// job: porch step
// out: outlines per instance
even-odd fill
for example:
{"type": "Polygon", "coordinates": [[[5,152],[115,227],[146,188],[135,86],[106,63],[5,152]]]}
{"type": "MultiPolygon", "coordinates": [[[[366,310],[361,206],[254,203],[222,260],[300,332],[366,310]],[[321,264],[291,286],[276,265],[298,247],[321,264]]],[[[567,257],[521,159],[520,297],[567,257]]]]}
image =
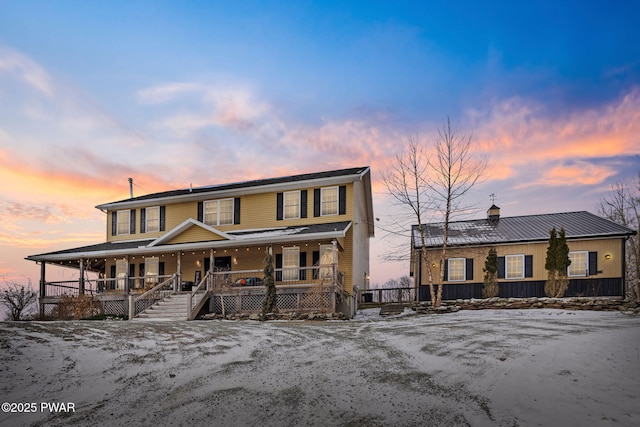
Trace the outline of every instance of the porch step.
{"type": "Polygon", "coordinates": [[[381,306],[379,315],[381,316],[390,315],[395,315],[400,314],[404,312],[404,305],[402,304],[386,304],[381,306]]]}
{"type": "Polygon", "coordinates": [[[138,319],[153,320],[187,320],[187,294],[174,294],[160,301],[138,314],[134,320],[138,319]]]}

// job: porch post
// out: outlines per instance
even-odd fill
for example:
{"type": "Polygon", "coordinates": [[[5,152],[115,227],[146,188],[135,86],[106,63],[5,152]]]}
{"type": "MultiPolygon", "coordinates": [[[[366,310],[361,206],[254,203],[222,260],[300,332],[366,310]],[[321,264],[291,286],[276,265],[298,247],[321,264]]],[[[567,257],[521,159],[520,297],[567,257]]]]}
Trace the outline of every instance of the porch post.
{"type": "Polygon", "coordinates": [[[177,256],[177,263],[176,270],[177,282],[175,291],[181,291],[181,282],[182,284],[181,277],[182,273],[181,268],[181,251],[178,251],[177,256]]]}
{"type": "Polygon", "coordinates": [[[128,295],[130,290],[129,275],[129,255],[127,255],[124,259],[126,263],[125,270],[125,276],[124,291],[125,295],[128,295]]]}
{"type": "Polygon", "coordinates": [[[213,276],[212,276],[214,269],[214,250],[210,248],[209,261],[210,259],[209,273],[208,290],[211,290],[213,287],[213,276]]]}
{"type": "Polygon", "coordinates": [[[39,315],[41,318],[45,315],[44,310],[44,301],[43,301],[46,296],[46,281],[45,277],[46,267],[46,262],[42,261],[40,264],[41,270],[40,274],[39,291],[39,315]]]}
{"type": "Polygon", "coordinates": [[[334,240],[332,240],[333,252],[333,261],[332,259],[333,267],[333,285],[337,287],[338,281],[338,277],[337,260],[338,256],[337,255],[337,242],[334,238],[334,240]]]}
{"type": "Polygon", "coordinates": [[[84,274],[85,276],[84,267],[84,259],[80,257],[79,264],[80,273],[79,282],[79,295],[83,295],[85,291],[85,285],[84,274]]]}

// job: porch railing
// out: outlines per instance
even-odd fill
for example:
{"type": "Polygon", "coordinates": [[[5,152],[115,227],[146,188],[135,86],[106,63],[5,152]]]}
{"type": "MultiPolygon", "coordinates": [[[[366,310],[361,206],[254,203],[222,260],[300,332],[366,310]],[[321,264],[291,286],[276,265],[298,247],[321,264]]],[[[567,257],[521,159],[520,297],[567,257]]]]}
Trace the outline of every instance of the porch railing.
{"type": "MultiPolygon", "coordinates": [[[[281,287],[307,285],[316,285],[320,284],[329,286],[334,285],[344,290],[344,272],[338,272],[335,264],[308,267],[286,268],[277,268],[274,272],[276,286],[281,287]]],[[[246,270],[213,272],[212,279],[212,289],[216,290],[224,288],[238,288],[264,286],[264,274],[262,269],[256,269],[254,270],[246,270]]]]}
{"type": "Polygon", "coordinates": [[[129,319],[132,319],[140,313],[150,307],[158,301],[176,292],[178,288],[178,284],[177,275],[175,274],[162,282],[138,296],[130,295],[129,298],[129,319]]]}
{"type": "Polygon", "coordinates": [[[395,304],[410,303],[415,301],[415,288],[411,287],[409,288],[383,288],[360,290],[358,292],[358,302],[362,304],[366,304],[370,303],[375,304],[395,304]]]}
{"type": "Polygon", "coordinates": [[[209,271],[197,286],[192,289],[187,298],[188,303],[187,305],[188,309],[187,318],[189,320],[193,320],[197,315],[200,310],[206,302],[211,288],[212,282],[212,277],[210,272],[209,271]]]}

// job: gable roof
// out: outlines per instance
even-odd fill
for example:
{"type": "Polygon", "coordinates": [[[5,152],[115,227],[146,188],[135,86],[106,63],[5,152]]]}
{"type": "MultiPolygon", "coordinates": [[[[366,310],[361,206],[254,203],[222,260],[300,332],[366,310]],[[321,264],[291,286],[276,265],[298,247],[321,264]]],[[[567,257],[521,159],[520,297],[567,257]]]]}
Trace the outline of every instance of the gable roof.
{"type": "Polygon", "coordinates": [[[348,182],[357,178],[361,178],[370,171],[369,166],[343,169],[338,170],[301,174],[282,177],[252,180],[240,182],[206,186],[195,188],[183,189],[160,192],[103,204],[95,206],[97,208],[103,210],[133,206],[142,205],[151,200],[165,201],[168,199],[181,199],[185,198],[202,199],[202,196],[208,196],[217,197],[221,195],[228,197],[234,193],[241,194],[255,188],[264,191],[262,187],[275,186],[281,186],[294,183],[299,184],[306,181],[320,181],[325,180],[329,182],[336,181],[341,181],[348,182]]]}
{"type": "MultiPolygon", "coordinates": [[[[623,237],[636,234],[635,231],[606,219],[585,211],[508,217],[501,217],[496,220],[484,219],[450,222],[449,227],[448,246],[463,246],[544,241],[549,240],[549,232],[554,227],[558,230],[564,227],[567,239],[611,237],[623,237]]],[[[426,229],[426,247],[441,247],[443,240],[443,223],[430,223],[423,225],[426,229]]],[[[413,225],[412,230],[413,244],[416,249],[421,247],[418,225],[413,225]]]]}

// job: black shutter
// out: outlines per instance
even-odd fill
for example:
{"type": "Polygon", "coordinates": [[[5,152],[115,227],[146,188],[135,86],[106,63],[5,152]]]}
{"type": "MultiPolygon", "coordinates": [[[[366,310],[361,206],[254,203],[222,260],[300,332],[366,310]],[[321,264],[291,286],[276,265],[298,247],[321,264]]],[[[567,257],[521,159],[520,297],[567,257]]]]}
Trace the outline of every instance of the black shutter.
{"type": "MultiPolygon", "coordinates": [[[[275,257],[275,266],[276,270],[278,269],[282,269],[282,264],[283,260],[282,258],[282,254],[276,254],[275,257]]],[[[275,272],[275,280],[278,281],[282,281],[282,270],[275,272]]]]}
{"type": "Polygon", "coordinates": [[[306,252],[300,252],[299,257],[299,267],[302,267],[299,271],[299,280],[306,280],[306,272],[307,270],[303,268],[306,267],[306,252]]]}
{"type": "Polygon", "coordinates": [[[284,212],[283,203],[283,194],[284,193],[281,192],[277,193],[277,206],[276,219],[279,220],[283,220],[283,210],[284,212]]]}
{"type": "Polygon", "coordinates": [[[312,254],[312,265],[314,266],[313,273],[313,279],[318,279],[319,277],[318,271],[319,272],[318,266],[320,258],[320,252],[318,251],[313,251],[312,254]]]}
{"type": "Polygon", "coordinates": [[[160,222],[159,226],[159,230],[161,231],[165,231],[166,224],[165,226],[166,207],[164,206],[160,206],[160,218],[159,222],[160,222]]]}
{"type": "Polygon", "coordinates": [[[133,264],[129,264],[129,276],[128,274],[129,289],[132,289],[134,286],[134,281],[136,280],[132,279],[135,277],[135,264],[131,263],[133,264]]]}
{"type": "Polygon", "coordinates": [[[111,265],[110,268],[110,278],[115,279],[116,277],[116,265],[111,265]]]}
{"type": "Polygon", "coordinates": [[[165,272],[165,262],[159,262],[159,266],[158,273],[159,276],[164,276],[165,272]]]}
{"type": "Polygon", "coordinates": [[[136,211],[135,209],[131,209],[130,212],[130,234],[135,234],[136,230],[136,211]]]}
{"type": "Polygon", "coordinates": [[[117,211],[113,211],[112,213],[111,211],[112,227],[111,233],[113,237],[114,236],[117,235],[117,211]]]}
{"type": "Polygon", "coordinates": [[[140,263],[139,266],[139,272],[138,277],[144,277],[145,275],[145,265],[144,263],[140,263]]]}
{"type": "Polygon", "coordinates": [[[203,202],[198,202],[197,211],[197,220],[200,222],[204,222],[204,209],[203,202]]]}
{"type": "Polygon", "coordinates": [[[498,257],[498,269],[497,276],[498,274],[498,279],[504,279],[505,277],[505,257],[498,257]]]}
{"type": "Polygon", "coordinates": [[[301,190],[300,195],[300,217],[303,218],[307,218],[307,190],[301,190]]]}
{"type": "Polygon", "coordinates": [[[338,199],[339,203],[339,214],[342,215],[346,214],[346,186],[340,186],[339,189],[339,195],[338,199]]]}
{"type": "Polygon", "coordinates": [[[146,231],[146,209],[144,208],[143,207],[140,211],[140,233],[145,233],[146,231]]]}
{"type": "Polygon", "coordinates": [[[314,217],[319,217],[321,212],[321,191],[319,188],[315,189],[314,190],[314,217]]]}
{"type": "Polygon", "coordinates": [[[525,255],[525,277],[533,277],[533,256],[531,255],[525,255]]]}
{"type": "Polygon", "coordinates": [[[598,267],[597,252],[589,252],[588,255],[588,264],[589,262],[588,269],[588,275],[597,275],[598,273],[598,267]]]}
{"type": "Polygon", "coordinates": [[[444,281],[448,281],[448,259],[445,259],[443,267],[444,271],[444,275],[443,279],[444,281]]]}
{"type": "Polygon", "coordinates": [[[466,276],[465,280],[473,280],[474,277],[473,272],[473,259],[471,258],[467,258],[466,261],[466,266],[465,270],[466,276]]]}
{"type": "Polygon", "coordinates": [[[234,198],[234,224],[240,224],[240,198],[234,198]]]}

